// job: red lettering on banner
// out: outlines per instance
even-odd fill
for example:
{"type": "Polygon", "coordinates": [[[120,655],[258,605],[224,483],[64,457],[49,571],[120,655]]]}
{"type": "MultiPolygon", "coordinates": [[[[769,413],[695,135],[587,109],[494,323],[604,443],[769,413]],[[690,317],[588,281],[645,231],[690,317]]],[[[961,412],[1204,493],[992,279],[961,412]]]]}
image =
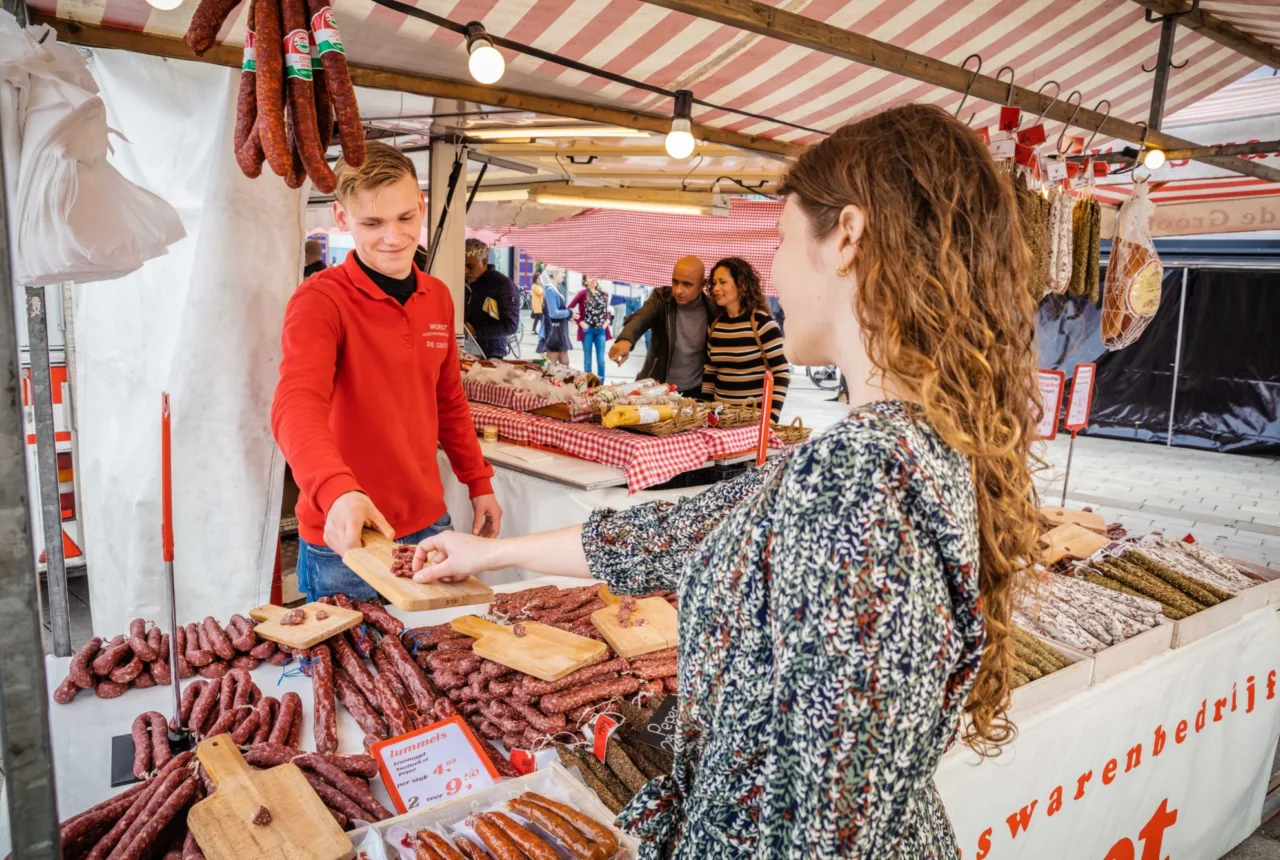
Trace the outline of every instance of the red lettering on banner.
{"type": "Polygon", "coordinates": [[[1162,802],[1152,817],[1139,833],[1143,843],[1143,851],[1141,860],[1161,860],[1163,835],[1165,831],[1177,822],[1177,810],[1168,810],[1168,801],[1166,797],[1162,802]]]}
{"type": "Polygon", "coordinates": [[[1140,765],[1142,752],[1142,743],[1137,744],[1128,751],[1126,760],[1125,773],[1140,765]]]}
{"type": "Polygon", "coordinates": [[[1111,758],[1104,767],[1102,775],[1102,781],[1104,785],[1109,785],[1114,781],[1115,775],[1118,765],[1117,759],[1111,758]]]}
{"type": "Polygon", "coordinates": [[[976,860],[984,860],[990,854],[991,848],[991,837],[993,833],[993,828],[987,828],[980,836],[978,842],[978,851],[976,855],[976,860]]]}
{"type": "Polygon", "coordinates": [[[1228,705],[1228,699],[1223,698],[1215,700],[1214,716],[1213,721],[1218,722],[1222,720],[1223,709],[1228,705]]]}
{"type": "Polygon", "coordinates": [[[1208,699],[1203,700],[1201,708],[1197,714],[1195,721],[1195,732],[1198,734],[1203,730],[1206,724],[1208,699]]]}
{"type": "Polygon", "coordinates": [[[1181,720],[1178,725],[1175,732],[1175,741],[1177,745],[1183,743],[1187,736],[1188,724],[1187,720],[1181,720]]]}
{"type": "Polygon", "coordinates": [[[1235,712],[1237,709],[1237,688],[1238,682],[1233,682],[1233,687],[1231,699],[1231,712],[1235,712]]]}
{"type": "Polygon", "coordinates": [[[1007,817],[1007,823],[1010,829],[1011,837],[1016,837],[1020,831],[1025,831],[1028,827],[1038,801],[1034,799],[1029,806],[1024,806],[1016,813],[1007,817]]]}
{"type": "Polygon", "coordinates": [[[1155,738],[1152,751],[1152,758],[1157,757],[1162,752],[1167,740],[1167,736],[1161,724],[1155,731],[1155,738]]]}
{"type": "Polygon", "coordinates": [[[1132,841],[1126,838],[1122,838],[1109,850],[1104,860],[1134,860],[1135,856],[1135,849],[1132,841]]]}
{"type": "Polygon", "coordinates": [[[1271,670],[1268,675],[1267,684],[1267,700],[1272,700],[1275,696],[1276,682],[1277,674],[1276,670],[1271,670]]]}
{"type": "Polygon", "coordinates": [[[1247,679],[1247,701],[1246,714],[1252,713],[1255,703],[1255,676],[1250,675],[1247,679]]]}
{"type": "Polygon", "coordinates": [[[1084,785],[1093,777],[1093,771],[1089,770],[1078,778],[1077,789],[1073,799],[1078,800],[1082,799],[1085,793],[1084,785]]]}
{"type": "Polygon", "coordinates": [[[1047,811],[1047,815],[1051,817],[1063,807],[1063,786],[1057,786],[1050,795],[1050,802],[1047,811]]]}

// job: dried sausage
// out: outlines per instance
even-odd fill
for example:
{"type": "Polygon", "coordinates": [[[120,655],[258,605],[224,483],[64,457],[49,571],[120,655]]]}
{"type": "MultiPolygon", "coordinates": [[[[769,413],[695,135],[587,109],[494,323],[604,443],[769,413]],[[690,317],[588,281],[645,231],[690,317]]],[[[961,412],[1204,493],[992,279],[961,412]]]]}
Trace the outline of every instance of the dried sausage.
{"type": "Polygon", "coordinates": [[[191,710],[190,717],[187,726],[192,732],[200,734],[204,726],[209,724],[213,709],[218,700],[221,684],[210,682],[203,687],[191,710]]]}
{"type": "Polygon", "coordinates": [[[130,622],[128,642],[135,656],[145,662],[149,662],[156,659],[157,655],[155,648],[148,642],[147,635],[146,620],[137,617],[130,622]]]}
{"type": "Polygon", "coordinates": [[[383,637],[378,647],[394,668],[420,712],[425,715],[431,713],[438,694],[419,666],[412,659],[397,636],[389,635],[383,637]]]}
{"type": "Polygon", "coordinates": [[[391,737],[397,737],[412,731],[415,727],[409,716],[406,706],[393,687],[390,676],[384,672],[378,674],[375,679],[375,686],[378,698],[375,703],[385,719],[391,737]]]}
{"type": "Polygon", "coordinates": [[[94,844],[86,840],[98,840],[134,803],[136,797],[148,788],[148,782],[139,782],[130,788],[67,820],[60,825],[60,836],[63,846],[64,856],[79,856],[94,844]]]}
{"type": "Polygon", "coordinates": [[[323,64],[318,52],[318,47],[313,36],[311,44],[314,93],[318,129],[321,146],[326,152],[332,141],[334,129],[333,114],[323,64]]]}
{"type": "Polygon", "coordinates": [[[149,719],[150,734],[152,749],[152,765],[158,769],[164,767],[170,760],[172,756],[169,743],[167,724],[163,715],[156,711],[151,711],[146,715],[149,719]]]}
{"type": "Polygon", "coordinates": [[[119,855],[119,860],[139,860],[154,841],[185,807],[195,799],[197,785],[195,781],[189,774],[184,774],[186,778],[168,795],[160,806],[139,830],[129,843],[127,848],[119,855]]]}
{"type": "Polygon", "coordinates": [[[259,128],[260,119],[258,119],[251,130],[244,146],[236,150],[235,154],[237,162],[248,178],[255,178],[262,174],[262,166],[265,160],[265,154],[262,147],[259,128]]]}
{"type": "Polygon", "coordinates": [[[222,628],[212,616],[207,616],[203,622],[203,629],[213,651],[223,660],[230,661],[236,657],[236,651],[222,628]]]}
{"type": "Polygon", "coordinates": [[[53,694],[54,701],[59,704],[69,704],[75,697],[81,688],[69,676],[58,685],[53,694]]]}
{"type": "Polygon", "coordinates": [[[258,645],[253,623],[243,616],[237,614],[232,616],[228,625],[227,634],[236,650],[252,654],[253,650],[258,645]]]}
{"type": "Polygon", "coordinates": [[[130,819],[127,829],[123,830],[109,855],[109,860],[116,860],[124,854],[136,836],[148,823],[152,816],[176,790],[180,783],[191,780],[191,773],[185,769],[177,768],[158,776],[152,781],[157,785],[144,799],[140,797],[135,805],[125,817],[130,819]]]}
{"type": "Polygon", "coordinates": [[[266,662],[276,666],[283,666],[287,664],[291,658],[291,655],[278,648],[266,658],[266,662]]]}
{"type": "Polygon", "coordinates": [[[95,694],[98,698],[109,699],[117,698],[127,690],[127,685],[108,680],[103,680],[98,683],[95,688],[95,694]]]}
{"type": "Polygon", "coordinates": [[[256,658],[248,654],[240,654],[229,663],[235,670],[248,671],[255,669],[260,661],[256,658]]]}
{"type": "Polygon", "coordinates": [[[220,680],[226,673],[229,669],[229,665],[221,661],[216,661],[200,668],[198,673],[205,678],[213,680],[220,680]]]}
{"type": "Polygon", "coordinates": [[[602,844],[611,857],[617,850],[617,840],[612,830],[570,806],[558,802],[536,793],[526,792],[518,799],[545,807],[562,816],[592,841],[602,844]]]}
{"type": "Polygon", "coordinates": [[[144,664],[141,658],[135,653],[134,656],[127,662],[111,670],[109,674],[109,679],[120,684],[128,684],[138,677],[144,668],[144,664]]]}
{"type": "Polygon", "coordinates": [[[444,652],[433,652],[422,655],[425,661],[431,670],[467,675],[484,665],[484,659],[472,653],[453,651],[444,652]]]}
{"type": "Polygon", "coordinates": [[[167,640],[167,636],[162,634],[158,626],[152,625],[147,632],[146,638],[147,644],[156,652],[157,657],[152,659],[163,659],[168,652],[167,646],[162,643],[167,640]]]}
{"type": "Polygon", "coordinates": [[[306,621],[305,609],[298,607],[287,612],[279,619],[278,623],[282,626],[295,626],[300,625],[306,621]]]}
{"type": "Polygon", "coordinates": [[[316,188],[323,193],[331,193],[336,185],[336,178],[325,157],[325,151],[321,144],[316,112],[306,0],[281,0],[282,17],[285,34],[284,50],[286,83],[295,139],[301,162],[316,188]]]}
{"type": "Polygon", "coordinates": [[[230,14],[239,4],[240,0],[201,0],[192,18],[184,39],[197,56],[202,56],[215,42],[218,32],[230,14]]]}
{"type": "Polygon", "coordinates": [[[368,658],[372,655],[373,645],[372,638],[369,634],[366,625],[362,623],[358,626],[350,629],[344,634],[348,639],[354,650],[363,658],[368,658]]]}
{"type": "Polygon", "coordinates": [[[515,714],[524,719],[537,731],[545,733],[554,733],[566,730],[566,721],[564,713],[560,713],[550,717],[544,715],[531,705],[514,702],[510,702],[506,704],[515,714]]]}
{"type": "MultiPolygon", "coordinates": [[[[322,753],[335,753],[339,747],[337,734],[334,672],[329,648],[324,645],[319,645],[312,649],[312,679],[314,699],[314,729],[316,749],[322,753]]],[[[296,2],[296,0],[286,0],[286,2],[296,2]]]]}
{"type": "Polygon", "coordinates": [[[131,728],[131,733],[135,751],[134,761],[132,771],[135,778],[141,780],[146,778],[151,769],[152,755],[152,747],[149,732],[149,714],[143,713],[136,717],[131,728]]]}
{"type": "Polygon", "coordinates": [[[438,651],[469,651],[473,650],[475,640],[469,637],[462,637],[441,641],[437,646],[438,651]]]}
{"type": "Polygon", "coordinates": [[[264,639],[253,647],[249,652],[249,655],[260,660],[267,660],[276,652],[277,648],[275,641],[264,639]]]}
{"type": "Polygon", "coordinates": [[[118,665],[128,660],[131,650],[124,636],[116,636],[104,647],[92,663],[92,672],[99,677],[106,677],[118,665]]]}
{"type": "Polygon", "coordinates": [[[368,739],[381,740],[388,738],[387,729],[385,722],[347,673],[339,669],[335,673],[335,690],[338,699],[361,727],[368,739]]]}
{"type": "Polygon", "coordinates": [[[252,740],[256,744],[266,743],[269,738],[273,725],[279,710],[279,701],[269,696],[263,698],[256,707],[259,717],[259,723],[252,740]]]}
{"type": "MultiPolygon", "coordinates": [[[[143,671],[130,682],[135,689],[146,689],[156,686],[156,682],[149,671],[143,671]]],[[[156,664],[144,664],[148,666],[156,664]]]]}
{"type": "Polygon", "coordinates": [[[204,680],[197,680],[183,689],[180,702],[179,717],[179,726],[186,726],[190,719],[193,707],[199,694],[208,683],[204,680]]]}
{"type": "Polygon", "coordinates": [[[102,638],[94,637],[81,648],[71,660],[69,668],[69,676],[77,687],[81,689],[88,689],[94,686],[94,679],[88,665],[102,647],[102,638]]]}
{"type": "Polygon", "coordinates": [[[310,27],[324,68],[326,83],[332,103],[344,159],[351,167],[359,167],[365,159],[365,136],[340,34],[337,29],[328,0],[308,0],[308,10],[310,14],[310,27]]]}
{"type": "Polygon", "coordinates": [[[552,682],[544,682],[525,675],[519,687],[530,696],[540,696],[574,687],[584,682],[610,673],[626,671],[630,665],[623,657],[608,661],[596,663],[578,670],[552,682]]]}
{"type": "Polygon", "coordinates": [[[269,741],[276,744],[287,745],[294,722],[301,719],[302,701],[296,692],[286,692],[281,698],[279,711],[269,736],[269,741]]]}
{"type": "Polygon", "coordinates": [[[107,834],[103,836],[87,855],[86,860],[104,860],[130,830],[135,821],[142,815],[146,808],[170,775],[191,762],[194,756],[194,752],[188,751],[177,755],[150,780],[140,785],[136,798],[107,834]]]}
{"type": "Polygon", "coordinates": [[[516,798],[508,801],[508,806],[516,812],[535,823],[565,846],[578,860],[608,860],[608,855],[603,846],[590,841],[565,818],[552,810],[521,798],[516,798]]]}
{"type": "Polygon", "coordinates": [[[581,705],[595,701],[633,694],[639,690],[641,682],[637,678],[623,677],[618,679],[592,681],[579,687],[543,696],[540,701],[539,706],[543,712],[549,715],[566,712],[581,705]]]}
{"type": "Polygon", "coordinates": [[[372,817],[371,821],[380,821],[392,817],[391,813],[374,798],[366,782],[352,777],[345,773],[325,756],[316,754],[306,754],[296,761],[298,765],[311,770],[354,801],[372,817]]]}
{"type": "Polygon", "coordinates": [[[303,770],[303,775],[327,807],[340,813],[350,821],[370,821],[369,814],[344,794],[317,775],[307,770],[303,770]]]}
{"type": "Polygon", "coordinates": [[[242,746],[248,743],[253,737],[259,726],[262,716],[260,710],[254,709],[237,725],[232,733],[232,741],[238,746],[242,746]]]}
{"type": "Polygon", "coordinates": [[[186,625],[185,632],[186,659],[193,667],[200,668],[207,666],[213,662],[215,655],[210,651],[201,647],[201,642],[198,624],[193,623],[186,625]]]}
{"type": "Polygon", "coordinates": [[[205,860],[205,856],[196,841],[192,832],[188,831],[184,840],[183,849],[183,860],[205,860]]]}
{"type": "Polygon", "coordinates": [[[256,102],[258,117],[255,125],[266,160],[277,175],[284,178],[293,166],[285,123],[283,34],[279,0],[256,0],[255,39],[257,78],[256,102]]]}
{"type": "Polygon", "coordinates": [[[366,699],[372,702],[377,698],[372,675],[362,660],[356,653],[345,637],[341,636],[336,636],[328,640],[332,645],[333,655],[339,665],[349,676],[366,699]]]}
{"type": "Polygon", "coordinates": [[[384,607],[361,601],[357,601],[353,603],[354,608],[362,613],[366,621],[370,623],[384,635],[398,637],[405,629],[403,622],[388,613],[384,607]]]}

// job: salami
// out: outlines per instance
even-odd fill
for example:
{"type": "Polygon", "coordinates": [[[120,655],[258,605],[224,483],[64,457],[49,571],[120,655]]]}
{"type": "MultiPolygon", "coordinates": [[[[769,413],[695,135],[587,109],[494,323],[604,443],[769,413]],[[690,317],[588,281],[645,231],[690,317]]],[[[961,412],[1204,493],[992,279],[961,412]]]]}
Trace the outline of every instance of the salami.
{"type": "Polygon", "coordinates": [[[386,609],[378,605],[360,601],[355,601],[352,606],[363,614],[366,621],[370,623],[383,634],[387,636],[398,637],[405,629],[403,622],[389,614],[386,609]]]}
{"type": "Polygon", "coordinates": [[[134,762],[132,771],[135,778],[142,780],[146,778],[151,769],[152,755],[152,748],[149,730],[149,715],[145,713],[137,716],[134,721],[131,728],[131,734],[134,745],[134,762]]]}
{"type": "Polygon", "coordinates": [[[88,689],[94,686],[94,679],[89,667],[90,663],[101,649],[102,639],[98,637],[94,637],[87,642],[76,654],[71,660],[68,676],[79,689],[88,689]]]}
{"type": "Polygon", "coordinates": [[[311,770],[355,802],[371,816],[371,821],[380,821],[392,817],[391,813],[374,798],[366,782],[349,776],[324,756],[316,754],[306,754],[296,761],[298,765],[311,770]]]}
{"type": "Polygon", "coordinates": [[[352,648],[345,636],[336,636],[328,640],[332,647],[333,655],[339,666],[343,669],[366,699],[371,702],[376,701],[376,692],[372,675],[363,661],[352,648]]]}
{"type": "Polygon", "coordinates": [[[81,856],[115,824],[135,802],[137,797],[148,788],[148,783],[140,782],[127,790],[67,820],[60,825],[60,835],[64,856],[81,856]]]}
{"type": "Polygon", "coordinates": [[[639,690],[641,683],[639,679],[628,677],[623,677],[610,680],[595,680],[578,687],[543,696],[540,701],[539,706],[543,712],[549,715],[566,712],[581,705],[604,699],[633,694],[639,690]]]}
{"type": "Polygon", "coordinates": [[[380,672],[375,679],[375,687],[377,694],[377,705],[386,721],[391,737],[397,737],[412,731],[415,727],[409,717],[407,709],[395,690],[390,677],[386,672],[380,672]]]}
{"type": "Polygon", "coordinates": [[[240,0],[201,0],[193,16],[185,37],[185,41],[197,56],[202,56],[214,43],[219,30],[230,14],[239,4],[240,0]]]}
{"type": "Polygon", "coordinates": [[[145,620],[137,617],[130,622],[128,641],[134,655],[142,661],[149,662],[156,659],[158,655],[156,649],[148,640],[148,633],[145,620]]]}
{"type": "Polygon", "coordinates": [[[374,707],[363,694],[346,672],[339,669],[335,673],[335,691],[338,699],[357,722],[366,735],[366,739],[383,740],[388,737],[385,721],[381,718],[374,707]]]}
{"type": "Polygon", "coordinates": [[[278,176],[285,177],[292,169],[292,158],[285,123],[284,69],[284,37],[279,0],[256,0],[255,41],[257,78],[256,105],[258,118],[255,126],[267,161],[278,176]]]}
{"type": "Polygon", "coordinates": [[[91,664],[93,673],[100,677],[107,677],[113,669],[130,658],[131,652],[130,646],[123,636],[116,636],[105,646],[91,664]]]}
{"type": "Polygon", "coordinates": [[[249,178],[255,178],[261,175],[263,165],[265,161],[265,154],[262,147],[259,128],[260,120],[256,120],[243,147],[237,149],[235,153],[236,159],[245,175],[249,178]]]}
{"type": "Polygon", "coordinates": [[[207,616],[203,622],[203,630],[207,637],[212,649],[220,659],[228,661],[233,660],[236,656],[236,651],[222,628],[212,616],[207,616]]]}
{"type": "Polygon", "coordinates": [[[332,104],[344,160],[350,167],[359,167],[365,159],[365,133],[360,117],[356,95],[347,64],[342,41],[335,22],[330,4],[325,0],[308,0],[307,4],[310,17],[310,26],[325,73],[326,84],[332,104]]]}
{"type": "Polygon", "coordinates": [[[415,663],[404,647],[397,635],[383,636],[378,649],[384,653],[400,678],[421,714],[426,715],[431,713],[438,694],[419,666],[415,663]]]}
{"type": "Polygon", "coordinates": [[[335,753],[338,748],[336,713],[334,672],[329,648],[323,644],[312,649],[312,679],[314,698],[314,727],[316,750],[322,753],[335,753]]]}
{"type": "Polygon", "coordinates": [[[299,695],[291,691],[285,693],[281,698],[279,711],[269,737],[269,742],[287,746],[294,722],[302,719],[302,704],[299,695]]]}
{"type": "Polygon", "coordinates": [[[331,193],[336,186],[336,178],[325,157],[325,150],[321,143],[317,121],[306,0],[281,0],[282,15],[285,33],[285,70],[294,134],[302,164],[316,189],[324,193],[331,193]]]}
{"type": "Polygon", "coordinates": [[[585,667],[552,682],[544,682],[525,675],[519,688],[530,696],[539,696],[557,692],[577,686],[587,681],[609,674],[629,670],[629,664],[623,657],[585,667]]]}

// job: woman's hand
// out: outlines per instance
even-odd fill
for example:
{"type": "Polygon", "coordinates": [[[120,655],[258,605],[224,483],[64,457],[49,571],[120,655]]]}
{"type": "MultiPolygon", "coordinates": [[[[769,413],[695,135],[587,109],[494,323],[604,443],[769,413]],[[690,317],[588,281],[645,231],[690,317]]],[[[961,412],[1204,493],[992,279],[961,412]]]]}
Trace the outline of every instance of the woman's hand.
{"type": "Polygon", "coordinates": [[[437,581],[452,582],[464,581],[470,575],[492,569],[494,565],[490,561],[498,541],[450,530],[439,533],[424,540],[418,545],[412,561],[413,578],[415,582],[426,583],[437,581]]]}

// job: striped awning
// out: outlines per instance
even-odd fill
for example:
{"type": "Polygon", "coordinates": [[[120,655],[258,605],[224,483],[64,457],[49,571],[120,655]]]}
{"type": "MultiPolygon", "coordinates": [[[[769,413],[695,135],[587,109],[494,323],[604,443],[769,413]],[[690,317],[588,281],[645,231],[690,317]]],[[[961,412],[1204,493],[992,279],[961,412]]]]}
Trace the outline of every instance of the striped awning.
{"type": "MultiPolygon", "coordinates": [[[[960,95],[832,56],[634,0],[419,0],[420,5],[459,23],[479,19],[491,32],[665,88],[690,88],[701,99],[827,131],[873,110],[905,102],[928,102],[954,108],[960,95]]],[[[1141,5],[1123,0],[777,0],[778,7],[956,64],[975,51],[982,56],[984,74],[1010,65],[1020,86],[1035,88],[1057,80],[1063,94],[1080,89],[1087,107],[1110,98],[1112,114],[1134,122],[1146,118],[1153,77],[1140,69],[1156,57],[1160,26],[1146,23],[1141,5]]],[[[351,60],[357,64],[469,81],[462,36],[361,0],[336,0],[334,8],[351,60]]],[[[665,97],[509,52],[504,87],[667,114],[671,106],[665,97]]],[[[1167,112],[1182,110],[1250,71],[1257,63],[1186,28],[1178,29],[1176,57],[1188,65],[1171,73],[1167,112]]],[[[144,0],[32,0],[30,5],[43,14],[170,36],[184,33],[196,2],[190,0],[174,11],[155,10],[144,0]]],[[[1280,5],[1270,0],[1205,1],[1201,6],[1261,38],[1275,40],[1280,32],[1280,5]]],[[[773,122],[695,107],[697,121],[803,144],[820,136],[773,122]]],[[[224,43],[243,42],[245,3],[220,34],[224,43]]],[[[996,105],[970,101],[964,112],[978,107],[975,127],[994,121],[996,105]]]]}

